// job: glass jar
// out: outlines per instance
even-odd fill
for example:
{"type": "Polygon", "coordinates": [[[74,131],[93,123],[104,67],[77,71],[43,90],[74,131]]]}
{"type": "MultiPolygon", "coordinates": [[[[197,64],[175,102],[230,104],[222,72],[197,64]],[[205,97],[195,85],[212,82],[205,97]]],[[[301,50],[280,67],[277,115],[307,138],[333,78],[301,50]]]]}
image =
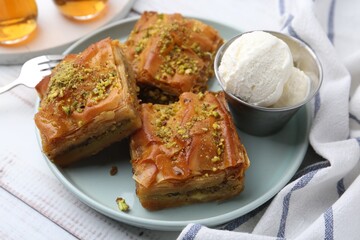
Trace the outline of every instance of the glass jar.
{"type": "Polygon", "coordinates": [[[56,5],[62,14],[66,16],[67,17],[78,20],[86,20],[91,19],[97,16],[105,9],[107,2],[107,0],[53,0],[56,5]]]}
{"type": "Polygon", "coordinates": [[[29,37],[30,34],[34,32],[37,27],[37,19],[38,13],[37,6],[35,0],[0,0],[0,44],[14,44],[22,41],[29,37]]]}

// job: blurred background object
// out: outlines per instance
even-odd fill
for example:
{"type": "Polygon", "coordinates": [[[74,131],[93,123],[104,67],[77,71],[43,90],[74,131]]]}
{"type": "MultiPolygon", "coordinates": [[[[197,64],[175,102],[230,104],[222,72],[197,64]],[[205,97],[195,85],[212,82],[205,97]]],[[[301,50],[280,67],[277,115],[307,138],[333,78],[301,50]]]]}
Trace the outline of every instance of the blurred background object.
{"type": "Polygon", "coordinates": [[[97,16],[105,9],[107,2],[107,0],[54,0],[54,2],[62,14],[67,17],[78,20],[88,20],[93,18],[97,16]]]}
{"type": "MultiPolygon", "coordinates": [[[[14,44],[10,45],[0,44],[0,64],[6,65],[21,64],[30,59],[41,55],[56,54],[60,54],[71,45],[75,41],[88,34],[108,24],[122,19],[125,17],[129,17],[129,13],[135,1],[133,0],[107,0],[105,9],[95,18],[88,21],[77,21],[63,15],[59,10],[56,4],[51,0],[36,0],[38,12],[37,23],[37,30],[25,41],[21,42],[21,44],[14,44]]],[[[3,6],[4,1],[0,0],[0,16],[2,17],[3,6]]],[[[15,0],[9,0],[7,1],[15,2],[15,0]]]]}
{"type": "Polygon", "coordinates": [[[38,13],[37,6],[35,0],[0,0],[0,44],[14,44],[22,41],[28,38],[31,33],[33,33],[37,26],[37,17],[38,13]]]}

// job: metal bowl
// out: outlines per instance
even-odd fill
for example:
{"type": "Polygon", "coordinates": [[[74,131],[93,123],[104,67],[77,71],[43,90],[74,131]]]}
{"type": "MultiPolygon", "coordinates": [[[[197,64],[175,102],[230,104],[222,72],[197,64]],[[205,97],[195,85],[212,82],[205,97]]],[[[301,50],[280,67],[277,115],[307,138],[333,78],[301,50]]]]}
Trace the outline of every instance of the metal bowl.
{"type": "Polygon", "coordinates": [[[248,103],[240,98],[225,90],[223,82],[218,71],[223,55],[232,42],[243,35],[250,32],[245,32],[234,37],[225,43],[217,52],[214,63],[214,69],[216,77],[221,87],[224,91],[236,126],[241,130],[252,135],[261,136],[265,136],[273,134],[282,129],[296,112],[314,97],[318,92],[322,82],[322,68],[318,58],[314,52],[306,43],[295,38],[278,32],[270,31],[263,31],[273,35],[284,41],[289,47],[293,57],[294,65],[308,75],[311,81],[310,91],[306,99],[296,105],[281,108],[265,107],[258,106],[248,103]]]}

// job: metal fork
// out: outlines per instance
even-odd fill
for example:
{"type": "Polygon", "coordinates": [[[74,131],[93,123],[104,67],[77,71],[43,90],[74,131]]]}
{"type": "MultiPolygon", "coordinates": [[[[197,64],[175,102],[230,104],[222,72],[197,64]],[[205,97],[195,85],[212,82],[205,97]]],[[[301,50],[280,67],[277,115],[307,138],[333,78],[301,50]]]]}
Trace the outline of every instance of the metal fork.
{"type": "Polygon", "coordinates": [[[36,57],[25,62],[21,69],[20,74],[16,80],[4,86],[0,87],[0,94],[5,92],[11,89],[16,86],[20,85],[24,85],[28,87],[33,88],[42,80],[42,78],[50,74],[52,69],[65,57],[61,55],[45,55],[43,56],[36,57]]]}

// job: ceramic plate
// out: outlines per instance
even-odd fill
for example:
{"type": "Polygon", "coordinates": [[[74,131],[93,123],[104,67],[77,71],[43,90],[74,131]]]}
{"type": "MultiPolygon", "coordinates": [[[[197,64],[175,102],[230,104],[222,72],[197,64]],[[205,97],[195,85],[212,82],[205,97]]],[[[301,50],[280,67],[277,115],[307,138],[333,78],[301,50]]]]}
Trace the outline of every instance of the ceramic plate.
{"type": "MultiPolygon", "coordinates": [[[[99,154],[68,168],[63,169],[54,165],[45,157],[49,167],[66,188],[87,205],[104,214],[119,221],[135,226],[159,230],[180,230],[189,223],[198,223],[208,226],[216,226],[241,216],[256,208],[271,198],[287,184],[302,162],[308,145],[308,133],[310,122],[309,112],[306,108],[302,108],[285,127],[277,134],[267,137],[255,137],[239,131],[239,135],[248,152],[251,164],[246,174],[245,190],[238,196],[227,201],[198,204],[152,212],[145,210],[141,205],[135,193],[135,183],[132,177],[129,152],[129,143],[124,141],[113,145],[99,154]],[[115,201],[117,197],[125,198],[131,209],[128,213],[120,212],[115,201]],[[110,175],[111,166],[117,166],[119,172],[114,176],[110,175]]],[[[69,48],[66,53],[82,51],[90,44],[107,37],[124,41],[133,27],[137,19],[129,19],[124,21],[120,21],[106,27],[79,41],[69,48]]],[[[241,31],[209,20],[199,19],[216,28],[225,39],[229,39],[241,31]]],[[[220,90],[215,79],[211,79],[208,87],[212,90],[220,90]]]]}

